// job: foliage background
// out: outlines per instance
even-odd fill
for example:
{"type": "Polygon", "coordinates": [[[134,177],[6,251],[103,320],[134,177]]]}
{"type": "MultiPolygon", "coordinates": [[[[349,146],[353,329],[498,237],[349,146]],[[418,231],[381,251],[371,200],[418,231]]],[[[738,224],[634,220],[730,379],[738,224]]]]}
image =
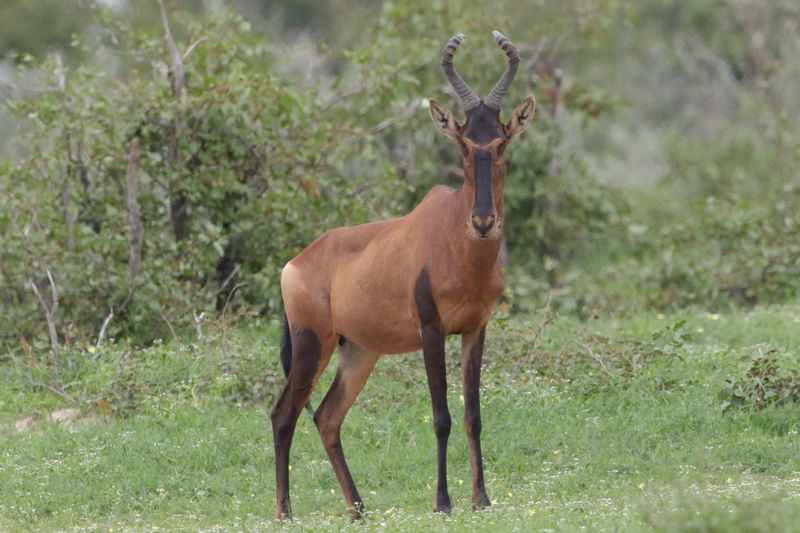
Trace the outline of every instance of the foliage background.
{"type": "MultiPolygon", "coordinates": [[[[347,512],[310,417],[302,414],[291,455],[296,522],[278,525],[271,519],[273,453],[265,414],[284,382],[278,363],[280,306],[278,278],[282,264],[328,228],[406,214],[436,182],[460,186],[458,151],[432,128],[425,107],[431,97],[462,113],[439,67],[441,46],[456,31],[469,35],[456,59],[460,73],[483,94],[506,66],[489,33],[499,28],[517,43],[523,63],[506,101],[507,109],[532,92],[539,103],[535,122],[509,152],[507,189],[507,291],[490,324],[482,377],[486,474],[493,507],[470,513],[467,446],[455,415],[448,464],[455,509],[450,517],[429,516],[435,442],[421,354],[382,358],[342,430],[349,460],[371,513],[364,527],[385,530],[522,530],[796,531],[800,493],[798,337],[800,276],[799,195],[800,8],[791,0],[563,1],[164,0],[171,41],[157,0],[3,0],[0,20],[0,530],[173,529],[340,530],[347,512]]],[[[448,346],[449,404],[459,413],[458,347],[448,346]]],[[[336,370],[331,364],[311,400],[317,406],[336,370]]]]}
{"type": "Polygon", "coordinates": [[[429,126],[424,99],[433,97],[459,108],[439,69],[439,50],[452,32],[470,36],[457,58],[459,71],[480,93],[488,90],[502,71],[504,58],[488,36],[500,27],[519,47],[524,63],[506,101],[510,107],[532,91],[538,99],[538,121],[510,153],[508,194],[508,297],[516,310],[535,309],[546,303],[585,318],[602,312],[701,305],[713,310],[796,299],[800,282],[798,143],[797,68],[799,10],[793,2],[752,0],[676,2],[517,2],[508,0],[480,6],[461,1],[370,2],[339,0],[318,8],[302,2],[167,2],[166,11],[186,76],[185,89],[176,86],[176,64],[167,44],[157,3],[72,0],[34,11],[26,1],[14,0],[0,14],[3,143],[0,170],[0,338],[8,347],[47,341],[43,305],[50,305],[48,270],[60,296],[54,316],[61,342],[92,342],[111,312],[108,334],[146,343],[219,313],[270,314],[280,309],[278,278],[281,265],[327,228],[406,213],[435,182],[459,186],[457,152],[429,126]],[[139,247],[130,213],[138,209],[142,227],[139,247]],[[47,31],[18,31],[26,23],[47,31]],[[129,173],[133,141],[139,148],[129,173]],[[32,284],[46,297],[44,304],[35,295],[32,284]]]}

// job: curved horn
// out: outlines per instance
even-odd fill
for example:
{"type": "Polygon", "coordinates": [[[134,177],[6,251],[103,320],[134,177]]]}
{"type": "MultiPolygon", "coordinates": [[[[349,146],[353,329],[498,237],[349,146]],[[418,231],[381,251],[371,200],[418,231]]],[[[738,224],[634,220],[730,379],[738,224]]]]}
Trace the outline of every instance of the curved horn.
{"type": "Polygon", "coordinates": [[[519,64],[519,58],[515,47],[512,42],[498,31],[492,31],[493,35],[508,57],[508,67],[489,95],[484,100],[485,105],[497,111],[501,110],[502,101],[504,96],[516,74],[519,64]]]}
{"type": "Polygon", "coordinates": [[[468,111],[477,106],[480,102],[480,98],[466,83],[455,70],[453,62],[453,57],[459,45],[466,37],[462,34],[455,34],[448,42],[442,52],[442,67],[449,81],[462,101],[464,111],[468,111]]]}

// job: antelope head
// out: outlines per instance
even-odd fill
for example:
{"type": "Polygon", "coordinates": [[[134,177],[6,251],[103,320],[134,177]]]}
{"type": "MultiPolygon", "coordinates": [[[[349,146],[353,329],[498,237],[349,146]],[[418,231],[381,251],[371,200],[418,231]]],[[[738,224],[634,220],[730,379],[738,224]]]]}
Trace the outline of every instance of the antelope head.
{"type": "Polygon", "coordinates": [[[499,32],[493,31],[494,38],[508,56],[508,66],[498,82],[486,98],[482,100],[466,83],[455,70],[453,58],[458,47],[465,38],[463,34],[457,34],[449,40],[442,53],[442,64],[445,74],[461,100],[466,116],[466,122],[462,125],[457,122],[450,111],[432,98],[429,103],[429,112],[434,123],[440,131],[454,140],[462,152],[465,183],[463,188],[472,196],[471,207],[466,223],[468,235],[483,239],[499,239],[502,233],[503,195],[506,170],[504,153],[509,143],[528,126],[534,114],[535,102],[533,95],[528,96],[513,112],[506,123],[500,122],[500,112],[503,98],[518,69],[519,59],[514,44],[499,32]]]}

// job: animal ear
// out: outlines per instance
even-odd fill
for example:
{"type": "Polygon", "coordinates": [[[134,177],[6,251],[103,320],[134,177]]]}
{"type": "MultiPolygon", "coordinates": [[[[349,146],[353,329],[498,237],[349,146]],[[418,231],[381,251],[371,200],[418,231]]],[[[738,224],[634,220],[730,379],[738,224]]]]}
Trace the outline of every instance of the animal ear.
{"type": "Polygon", "coordinates": [[[430,99],[428,107],[430,115],[434,124],[435,124],[439,131],[459,142],[461,138],[461,127],[454,119],[450,111],[433,99],[430,99]]]}
{"type": "Polygon", "coordinates": [[[535,109],[535,99],[533,95],[530,95],[513,111],[511,117],[504,127],[508,140],[512,140],[525,130],[530,123],[533,117],[535,109]]]}

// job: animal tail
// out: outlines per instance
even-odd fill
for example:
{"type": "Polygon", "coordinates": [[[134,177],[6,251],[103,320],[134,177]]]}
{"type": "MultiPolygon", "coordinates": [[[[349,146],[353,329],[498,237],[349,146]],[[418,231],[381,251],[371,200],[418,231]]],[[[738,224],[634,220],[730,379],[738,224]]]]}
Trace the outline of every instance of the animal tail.
{"type": "MultiPolygon", "coordinates": [[[[282,330],[280,358],[282,367],[285,375],[288,378],[291,369],[292,349],[291,333],[287,315],[284,312],[283,317],[283,326],[282,330]]],[[[314,410],[309,400],[305,407],[313,416],[314,410]]]]}
{"type": "Polygon", "coordinates": [[[283,317],[283,325],[281,341],[281,350],[280,355],[281,363],[285,376],[288,378],[290,372],[291,366],[292,344],[289,324],[287,315],[284,312],[283,317]]]}

